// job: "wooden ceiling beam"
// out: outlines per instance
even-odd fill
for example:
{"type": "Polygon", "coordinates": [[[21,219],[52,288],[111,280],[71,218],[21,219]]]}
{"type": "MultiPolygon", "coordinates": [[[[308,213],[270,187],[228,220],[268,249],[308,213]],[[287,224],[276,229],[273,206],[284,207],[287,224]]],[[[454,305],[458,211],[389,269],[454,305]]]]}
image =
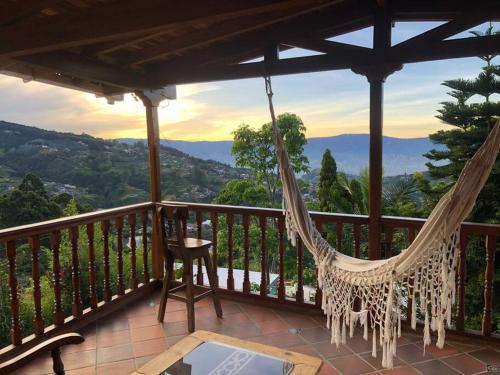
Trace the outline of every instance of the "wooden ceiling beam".
{"type": "Polygon", "coordinates": [[[449,59],[471,57],[479,56],[489,54],[500,54],[500,35],[491,35],[493,36],[475,37],[447,40],[435,43],[425,44],[425,48],[407,49],[401,49],[392,47],[385,58],[387,62],[411,63],[449,59]]]}
{"type": "Polygon", "coordinates": [[[155,88],[154,83],[147,82],[140,72],[121,68],[92,59],[86,58],[78,54],[65,51],[56,51],[33,55],[17,57],[15,60],[38,67],[42,67],[53,71],[86,80],[123,88],[124,89],[144,89],[155,88]]]}
{"type": "Polygon", "coordinates": [[[285,21],[330,7],[336,3],[336,1],[331,1],[314,6],[301,4],[284,11],[269,13],[250,18],[246,17],[238,19],[232,19],[219,24],[212,29],[202,29],[188,35],[184,38],[180,36],[172,39],[160,45],[154,46],[140,53],[140,57],[126,59],[120,63],[128,65],[138,65],[150,62],[157,59],[184,53],[194,48],[198,48],[232,38],[285,21]]]}
{"type": "Polygon", "coordinates": [[[152,76],[157,77],[187,66],[202,66],[229,61],[236,61],[242,57],[259,51],[263,54],[266,43],[279,43],[283,40],[287,40],[313,34],[313,31],[326,29],[344,22],[352,25],[357,20],[362,21],[370,17],[370,8],[354,7],[352,2],[347,1],[333,8],[313,14],[303,15],[292,20],[282,22],[267,28],[244,34],[234,40],[225,41],[211,46],[207,48],[194,51],[183,56],[164,63],[159,63],[144,67],[152,76]]]}
{"type": "Polygon", "coordinates": [[[448,21],[462,14],[469,13],[474,13],[481,9],[497,9],[490,16],[498,18],[500,15],[498,11],[498,0],[477,0],[473,1],[467,0],[444,0],[434,1],[412,0],[406,0],[404,1],[392,1],[391,8],[392,18],[397,21],[448,21]]]}
{"type": "MultiPolygon", "coordinates": [[[[386,64],[400,64],[447,59],[479,56],[480,55],[500,53],[500,35],[459,39],[430,44],[425,50],[409,51],[399,51],[392,48],[384,55],[377,55],[373,52],[363,60],[352,57],[348,58],[341,55],[332,55],[328,54],[315,56],[292,58],[280,60],[266,66],[267,71],[272,75],[281,75],[305,73],[355,68],[369,65],[386,64]]],[[[173,71],[155,78],[161,85],[172,84],[181,84],[213,81],[262,77],[264,70],[264,64],[260,62],[234,65],[207,67],[203,69],[186,69],[173,71]]]]}
{"type": "Polygon", "coordinates": [[[478,25],[488,20],[488,15],[482,12],[481,14],[473,13],[469,13],[461,15],[454,19],[444,24],[434,28],[398,44],[393,48],[400,49],[408,49],[421,48],[430,43],[438,42],[478,25]]]}
{"type": "Polygon", "coordinates": [[[62,74],[57,74],[53,71],[37,67],[21,64],[17,61],[11,61],[11,64],[3,70],[0,67],[0,74],[4,74],[10,76],[22,79],[25,83],[32,81],[39,82],[60,87],[73,89],[103,96],[120,93],[124,91],[116,87],[104,85],[66,76],[62,74]]]}
{"type": "Polygon", "coordinates": [[[10,1],[4,1],[0,2],[0,26],[4,26],[13,23],[26,17],[32,16],[37,14],[44,9],[49,8],[56,5],[62,1],[60,0],[23,0],[14,2],[10,1]]]}
{"type": "Polygon", "coordinates": [[[319,38],[299,38],[289,41],[282,42],[282,44],[327,54],[341,54],[351,56],[358,56],[362,57],[373,50],[370,48],[362,47],[349,44],[332,41],[327,40],[319,38]]]}
{"type": "Polygon", "coordinates": [[[141,34],[147,32],[155,33],[163,29],[174,28],[186,23],[199,22],[219,22],[225,19],[247,15],[251,16],[281,9],[288,9],[291,5],[300,2],[306,4],[321,3],[329,0],[269,0],[264,3],[258,0],[208,0],[201,2],[197,0],[186,0],[167,3],[161,0],[123,0],[118,2],[100,4],[74,15],[64,16],[53,16],[48,20],[43,18],[26,22],[20,22],[8,27],[0,29],[0,57],[13,57],[91,44],[141,34]]]}

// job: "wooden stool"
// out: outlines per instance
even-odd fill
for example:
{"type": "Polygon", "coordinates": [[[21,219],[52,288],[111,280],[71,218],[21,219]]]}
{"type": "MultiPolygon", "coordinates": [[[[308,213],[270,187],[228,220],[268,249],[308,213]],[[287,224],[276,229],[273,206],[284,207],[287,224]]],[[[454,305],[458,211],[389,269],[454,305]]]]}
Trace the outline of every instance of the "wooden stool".
{"type": "Polygon", "coordinates": [[[194,332],[195,326],[194,303],[205,297],[212,296],[216,314],[221,319],[223,314],[217,290],[216,279],[210,256],[209,249],[212,244],[210,241],[194,238],[187,238],[184,224],[188,218],[188,207],[179,205],[162,205],[159,209],[158,215],[160,222],[165,262],[165,275],[161,295],[158,317],[159,323],[164,320],[165,311],[168,297],[187,303],[188,328],[189,332],[194,332]],[[193,286],[193,261],[199,259],[203,259],[205,265],[210,287],[200,286],[193,286]],[[173,268],[175,259],[182,259],[183,267],[183,283],[171,289],[171,281],[175,278],[173,268]],[[185,296],[180,295],[175,293],[185,288],[185,296]],[[201,293],[195,295],[195,289],[201,290],[201,293]]]}

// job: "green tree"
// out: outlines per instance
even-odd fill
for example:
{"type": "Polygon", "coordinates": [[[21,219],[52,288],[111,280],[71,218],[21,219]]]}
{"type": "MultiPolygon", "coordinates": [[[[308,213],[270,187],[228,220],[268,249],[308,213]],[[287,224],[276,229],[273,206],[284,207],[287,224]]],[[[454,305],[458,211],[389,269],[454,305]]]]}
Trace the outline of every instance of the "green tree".
{"type": "MultiPolygon", "coordinates": [[[[276,205],[278,197],[278,191],[281,185],[280,181],[278,164],[275,153],[274,138],[274,133],[272,129],[272,124],[268,123],[263,125],[260,129],[254,130],[248,125],[241,125],[237,130],[233,132],[234,139],[231,152],[235,157],[237,166],[250,169],[254,172],[257,182],[264,184],[267,190],[272,205],[276,205]]],[[[304,146],[307,141],[305,137],[305,127],[301,119],[296,114],[286,113],[277,117],[278,128],[280,128],[293,170],[297,173],[307,172],[309,169],[307,157],[304,154],[304,146]]]]}
{"type": "Polygon", "coordinates": [[[321,164],[320,174],[320,178],[318,186],[318,196],[320,204],[320,209],[323,211],[327,211],[331,205],[329,203],[330,199],[330,191],[334,184],[337,180],[337,168],[335,160],[331,154],[331,150],[326,149],[323,154],[321,164]]]}
{"type": "Polygon", "coordinates": [[[234,179],[228,181],[216,197],[213,202],[217,204],[238,205],[261,207],[270,207],[271,203],[265,187],[253,180],[244,180],[234,179]]]}
{"type": "MultiPolygon", "coordinates": [[[[454,128],[450,130],[442,130],[430,135],[432,141],[446,146],[446,150],[432,150],[424,156],[431,160],[427,165],[430,176],[438,182],[433,184],[421,175],[417,176],[418,187],[425,197],[424,202],[427,214],[440,197],[454,184],[465,164],[474,154],[486,138],[500,114],[500,102],[492,100],[495,94],[500,94],[499,66],[494,64],[495,55],[479,56],[486,63],[479,75],[472,79],[456,79],[443,82],[450,90],[449,94],[452,100],[443,102],[437,118],[454,128]]],[[[469,238],[469,247],[467,253],[468,277],[466,291],[466,322],[469,328],[479,328],[483,306],[482,293],[485,266],[483,238],[469,238]]],[[[497,159],[490,176],[479,196],[469,220],[494,223],[500,222],[500,159],[497,159]]],[[[494,321],[499,322],[500,310],[499,300],[495,299],[493,309],[494,321]]],[[[477,36],[495,34],[491,25],[483,32],[475,31],[471,33],[477,36]]],[[[500,276],[497,271],[494,289],[498,291],[500,276]]],[[[498,325],[493,329],[499,329],[498,325]]]]}
{"type": "Polygon", "coordinates": [[[32,174],[28,174],[17,188],[10,192],[0,197],[0,227],[10,227],[48,220],[62,216],[62,211],[60,206],[55,201],[51,200],[46,191],[41,180],[32,174]]]}

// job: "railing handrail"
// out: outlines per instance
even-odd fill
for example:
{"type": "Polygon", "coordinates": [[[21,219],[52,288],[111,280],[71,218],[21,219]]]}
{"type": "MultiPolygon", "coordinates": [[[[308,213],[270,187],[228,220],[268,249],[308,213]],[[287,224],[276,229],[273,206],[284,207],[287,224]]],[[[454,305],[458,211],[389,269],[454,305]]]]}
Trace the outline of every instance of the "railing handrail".
{"type": "Polygon", "coordinates": [[[26,238],[31,236],[49,233],[52,231],[79,225],[89,224],[99,220],[107,220],[123,214],[127,214],[141,212],[154,206],[153,202],[146,202],[137,204],[129,205],[116,208],[107,209],[66,217],[30,224],[4,229],[0,230],[0,243],[4,243],[8,241],[26,238]]]}
{"type": "MultiPolygon", "coordinates": [[[[275,217],[280,217],[283,213],[283,209],[242,206],[238,206],[215,204],[174,201],[163,201],[157,205],[168,204],[183,204],[194,210],[203,210],[211,212],[222,213],[244,214],[260,216],[275,217]]],[[[326,223],[327,222],[340,222],[354,224],[368,224],[369,219],[368,215],[334,213],[314,211],[310,211],[310,215],[314,221],[326,223]]],[[[500,236],[500,224],[469,222],[462,222],[462,229],[465,234],[492,235],[500,236]]],[[[381,216],[381,224],[393,227],[410,227],[418,229],[426,222],[425,218],[389,216],[381,216]]]]}

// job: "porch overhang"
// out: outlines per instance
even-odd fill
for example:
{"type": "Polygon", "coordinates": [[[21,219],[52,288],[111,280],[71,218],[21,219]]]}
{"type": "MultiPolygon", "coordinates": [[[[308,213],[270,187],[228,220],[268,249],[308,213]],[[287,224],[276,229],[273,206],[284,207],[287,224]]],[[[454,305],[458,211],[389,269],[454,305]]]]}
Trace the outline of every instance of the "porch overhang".
{"type": "Polygon", "coordinates": [[[4,1],[0,9],[0,73],[108,96],[145,89],[157,89],[164,85],[259,77],[266,71],[274,75],[292,74],[341,69],[357,69],[368,66],[417,62],[500,53],[500,35],[475,38],[443,40],[486,21],[500,19],[500,8],[495,0],[462,1],[364,0],[272,0],[263,2],[254,0],[164,2],[160,0],[93,1],[89,0],[25,0],[4,1]],[[364,48],[326,40],[332,37],[375,25],[381,14],[391,21],[445,21],[442,26],[397,45],[380,48],[364,48]],[[281,50],[298,47],[322,53],[315,56],[280,59],[268,62],[242,63],[265,56],[266,49],[275,45],[281,50]]]}

